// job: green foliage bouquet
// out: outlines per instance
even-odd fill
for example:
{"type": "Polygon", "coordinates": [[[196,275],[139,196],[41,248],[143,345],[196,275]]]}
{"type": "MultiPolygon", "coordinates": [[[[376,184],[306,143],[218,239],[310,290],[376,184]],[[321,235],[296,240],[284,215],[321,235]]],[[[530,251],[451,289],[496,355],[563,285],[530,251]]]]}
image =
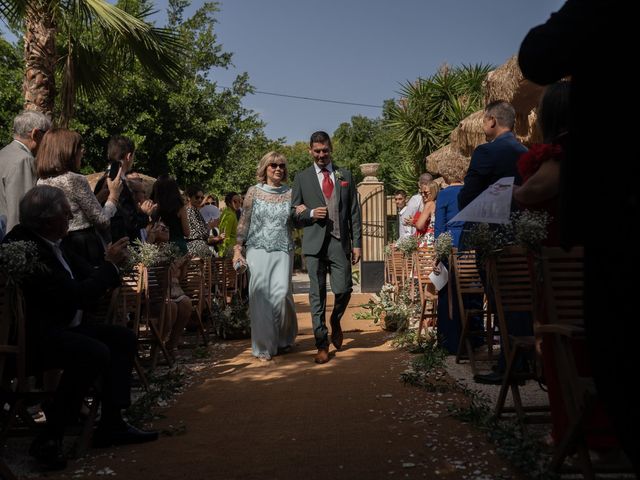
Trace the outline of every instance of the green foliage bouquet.
{"type": "Polygon", "coordinates": [[[232,297],[231,303],[227,305],[224,301],[216,300],[212,305],[212,319],[216,334],[219,338],[228,339],[234,339],[249,338],[251,335],[251,325],[248,307],[248,301],[240,296],[240,294],[237,294],[232,297]]]}

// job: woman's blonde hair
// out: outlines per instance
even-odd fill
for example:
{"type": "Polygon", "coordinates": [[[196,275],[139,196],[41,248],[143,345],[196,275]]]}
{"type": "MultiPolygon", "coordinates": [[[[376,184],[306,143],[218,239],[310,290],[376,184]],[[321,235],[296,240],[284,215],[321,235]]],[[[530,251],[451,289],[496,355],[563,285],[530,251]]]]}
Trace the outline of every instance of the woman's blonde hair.
{"type": "MultiPolygon", "coordinates": [[[[267,169],[270,163],[287,163],[286,157],[282,154],[274,151],[270,151],[261,158],[258,165],[256,173],[256,177],[258,181],[263,184],[267,182],[267,169]]],[[[284,174],[282,180],[286,181],[288,177],[288,169],[285,169],[284,174]]]]}
{"type": "Polygon", "coordinates": [[[431,194],[430,196],[430,200],[435,201],[440,190],[440,184],[434,181],[432,181],[428,184],[428,188],[431,194]]]}

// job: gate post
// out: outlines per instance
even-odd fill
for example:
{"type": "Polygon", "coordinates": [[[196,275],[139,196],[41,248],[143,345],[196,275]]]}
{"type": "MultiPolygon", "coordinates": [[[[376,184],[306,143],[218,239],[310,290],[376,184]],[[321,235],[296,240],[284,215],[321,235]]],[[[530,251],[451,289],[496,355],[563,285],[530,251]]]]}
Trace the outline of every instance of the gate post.
{"type": "Polygon", "coordinates": [[[371,292],[379,292],[384,282],[384,246],[387,232],[386,217],[386,198],[383,184],[376,176],[379,164],[375,163],[369,163],[360,165],[361,170],[365,177],[363,181],[357,185],[357,189],[361,203],[362,225],[362,247],[363,251],[361,265],[361,289],[362,293],[371,292]]]}

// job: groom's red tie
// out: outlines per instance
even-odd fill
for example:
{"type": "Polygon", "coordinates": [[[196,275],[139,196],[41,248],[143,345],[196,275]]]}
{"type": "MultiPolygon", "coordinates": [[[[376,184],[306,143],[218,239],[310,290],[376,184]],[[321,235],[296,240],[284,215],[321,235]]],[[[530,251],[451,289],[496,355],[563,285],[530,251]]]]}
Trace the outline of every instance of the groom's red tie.
{"type": "Polygon", "coordinates": [[[323,173],[324,177],[322,184],[322,188],[324,196],[328,199],[330,199],[333,193],[334,185],[329,172],[326,168],[322,168],[321,171],[323,173]]]}

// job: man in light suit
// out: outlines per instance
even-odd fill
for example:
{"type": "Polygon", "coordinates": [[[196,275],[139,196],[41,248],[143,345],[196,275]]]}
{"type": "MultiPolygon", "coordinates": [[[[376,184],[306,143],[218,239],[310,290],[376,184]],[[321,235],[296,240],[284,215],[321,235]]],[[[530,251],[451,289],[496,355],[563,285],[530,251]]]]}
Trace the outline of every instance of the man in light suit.
{"type": "Polygon", "coordinates": [[[6,232],[10,231],[18,222],[19,203],[24,194],[36,184],[35,156],[45,132],[51,128],[51,122],[43,113],[35,111],[24,111],[14,118],[13,134],[14,140],[0,151],[0,214],[6,215],[7,219],[6,232]]]}
{"type": "Polygon", "coordinates": [[[326,273],[330,273],[331,289],[335,296],[335,305],[330,318],[331,332],[331,342],[338,351],[343,344],[343,335],[340,322],[350,299],[352,289],[351,264],[356,264],[361,258],[361,219],[360,208],[356,190],[351,173],[347,170],[335,166],[332,162],[332,146],[330,136],[325,132],[319,131],[311,134],[310,145],[310,153],[314,160],[313,165],[297,174],[294,183],[292,197],[292,214],[297,224],[303,226],[302,252],[305,256],[310,280],[310,291],[309,295],[315,340],[318,351],[315,357],[315,362],[321,364],[329,361],[329,349],[328,330],[325,323],[326,301],[326,273]],[[303,204],[308,208],[299,214],[295,214],[296,207],[303,204]]]}

